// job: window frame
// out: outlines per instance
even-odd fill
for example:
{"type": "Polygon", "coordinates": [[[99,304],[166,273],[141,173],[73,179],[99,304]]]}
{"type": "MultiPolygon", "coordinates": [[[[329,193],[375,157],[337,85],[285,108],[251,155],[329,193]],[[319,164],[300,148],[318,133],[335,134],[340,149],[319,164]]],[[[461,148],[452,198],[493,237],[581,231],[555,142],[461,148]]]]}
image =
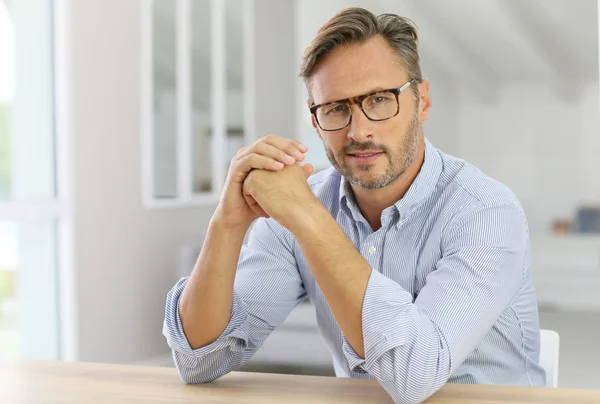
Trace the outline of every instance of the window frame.
{"type": "MultiPolygon", "coordinates": [[[[71,134],[69,128],[70,117],[69,112],[69,58],[70,52],[68,31],[66,27],[69,21],[67,0],[48,0],[50,47],[49,75],[51,96],[52,123],[54,163],[54,175],[55,193],[54,197],[35,198],[27,200],[0,201],[0,221],[20,223],[25,222],[54,222],[55,231],[53,246],[56,258],[55,267],[57,279],[55,285],[56,293],[59,297],[56,307],[56,316],[58,323],[55,328],[57,333],[58,346],[56,348],[57,359],[70,360],[77,360],[76,313],[74,255],[73,197],[71,159],[71,134]]],[[[24,340],[24,346],[37,342],[24,340]]],[[[27,347],[20,352],[27,357],[27,347]]]]}
{"type": "MultiPolygon", "coordinates": [[[[226,111],[227,82],[226,77],[226,5],[224,0],[210,0],[211,82],[211,135],[214,140],[210,151],[211,159],[212,191],[198,193],[193,191],[193,160],[190,151],[193,147],[192,130],[192,98],[191,89],[192,75],[191,0],[175,0],[176,72],[177,76],[176,93],[177,106],[176,117],[176,150],[177,196],[173,198],[155,198],[154,191],[155,165],[153,160],[154,144],[153,104],[154,100],[154,85],[153,78],[154,60],[153,37],[154,33],[153,20],[154,0],[143,0],[142,5],[141,40],[141,102],[142,106],[141,121],[141,165],[142,179],[141,183],[142,205],[148,209],[162,209],[217,205],[226,177],[227,118],[226,111]]],[[[244,62],[243,82],[244,122],[244,143],[249,144],[255,138],[252,129],[253,118],[250,107],[254,89],[252,85],[253,65],[252,53],[254,0],[248,0],[243,2],[244,12],[243,32],[244,62]]]]}

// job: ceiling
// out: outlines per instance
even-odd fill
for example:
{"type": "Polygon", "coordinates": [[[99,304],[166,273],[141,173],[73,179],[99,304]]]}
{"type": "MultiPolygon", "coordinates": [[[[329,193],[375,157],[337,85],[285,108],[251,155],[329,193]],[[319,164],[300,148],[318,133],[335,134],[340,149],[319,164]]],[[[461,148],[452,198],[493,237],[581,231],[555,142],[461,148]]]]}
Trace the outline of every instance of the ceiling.
{"type": "MultiPolygon", "coordinates": [[[[424,74],[432,76],[448,85],[460,87],[486,99],[505,83],[542,82],[554,88],[557,95],[568,101],[576,98],[581,87],[591,81],[598,82],[598,13],[596,0],[445,0],[336,0],[335,5],[339,7],[362,6],[377,14],[391,12],[411,18],[419,28],[421,58],[424,74]]],[[[210,85],[209,0],[193,0],[192,19],[194,92],[201,98],[210,85]]],[[[242,0],[226,0],[227,81],[230,88],[241,88],[243,72],[242,23],[242,0]]],[[[155,47],[159,56],[157,62],[165,73],[173,70],[174,49],[173,0],[156,0],[156,32],[160,32],[155,47]]],[[[326,20],[329,16],[319,15],[320,9],[310,9],[315,19],[326,20]]],[[[328,3],[324,8],[332,9],[332,4],[328,3]]],[[[277,0],[302,2],[304,0],[277,0]]]]}
{"type": "Polygon", "coordinates": [[[492,91],[503,83],[540,81],[552,86],[560,96],[569,99],[577,96],[579,88],[586,82],[598,80],[598,13],[596,0],[487,0],[483,1],[465,0],[440,1],[436,0],[376,0],[363,3],[374,13],[393,12],[410,18],[418,25],[423,70],[448,81],[481,93],[492,91]]]}

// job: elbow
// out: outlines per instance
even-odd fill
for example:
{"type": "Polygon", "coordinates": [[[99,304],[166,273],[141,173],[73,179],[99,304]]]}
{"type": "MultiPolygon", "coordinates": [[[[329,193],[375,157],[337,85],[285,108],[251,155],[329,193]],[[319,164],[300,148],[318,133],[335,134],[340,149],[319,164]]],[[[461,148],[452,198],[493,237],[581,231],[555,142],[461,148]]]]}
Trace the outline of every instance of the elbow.
{"type": "Polygon", "coordinates": [[[218,377],[208,378],[201,374],[195,372],[183,371],[179,370],[179,377],[185,384],[190,385],[194,385],[208,383],[218,379],[218,377]]]}
{"type": "Polygon", "coordinates": [[[441,388],[448,380],[450,376],[451,370],[450,366],[439,366],[439,361],[437,366],[411,366],[403,372],[397,372],[393,378],[387,383],[383,382],[382,385],[393,399],[395,403],[412,404],[419,404],[427,400],[441,388]]]}
{"type": "Polygon", "coordinates": [[[213,372],[209,373],[199,368],[188,368],[177,366],[178,373],[181,381],[188,385],[195,385],[200,384],[209,383],[223,376],[226,372],[221,373],[217,373],[213,372]]]}
{"type": "Polygon", "coordinates": [[[233,356],[228,352],[213,352],[210,356],[198,358],[197,356],[183,354],[174,350],[173,357],[180,379],[187,384],[200,384],[209,383],[220,378],[238,367],[242,365],[242,356],[233,356]]]}
{"type": "Polygon", "coordinates": [[[393,397],[394,403],[399,404],[420,404],[426,401],[434,392],[428,393],[430,392],[424,392],[420,391],[418,392],[404,392],[393,397]]]}
{"type": "Polygon", "coordinates": [[[173,349],[173,358],[180,380],[186,384],[192,385],[195,384],[202,384],[212,382],[227,373],[225,368],[223,372],[221,369],[216,369],[204,368],[196,357],[183,354],[173,349]]]}
{"type": "Polygon", "coordinates": [[[177,367],[178,372],[180,380],[184,383],[188,385],[201,384],[206,382],[201,378],[199,377],[198,376],[197,372],[192,372],[192,369],[183,369],[179,367],[177,367]]]}
{"type": "Polygon", "coordinates": [[[393,399],[394,403],[400,404],[419,404],[424,402],[442,387],[443,383],[437,383],[427,386],[423,385],[406,387],[407,386],[390,386],[390,389],[386,389],[393,399]]]}

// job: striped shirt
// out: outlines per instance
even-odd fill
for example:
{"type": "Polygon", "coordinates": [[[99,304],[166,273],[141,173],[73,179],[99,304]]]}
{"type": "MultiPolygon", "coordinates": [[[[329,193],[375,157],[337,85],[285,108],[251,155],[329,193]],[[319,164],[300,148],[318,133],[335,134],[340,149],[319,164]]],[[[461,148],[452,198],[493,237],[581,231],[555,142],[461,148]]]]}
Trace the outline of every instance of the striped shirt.
{"type": "Polygon", "coordinates": [[[244,364],[261,345],[270,333],[281,324],[294,307],[308,297],[315,307],[320,332],[332,355],[336,376],[376,379],[397,403],[420,403],[447,382],[466,383],[544,386],[545,373],[538,363],[540,339],[537,300],[530,273],[531,266],[528,226],[520,203],[509,189],[464,161],[442,153],[426,139],[424,163],[418,175],[403,198],[382,212],[380,229],[374,232],[361,213],[348,183],[332,168],[317,173],[308,179],[312,190],[372,268],[363,303],[362,317],[365,360],[358,356],[343,335],[293,235],[272,219],[258,219],[241,251],[236,276],[230,322],[219,338],[208,346],[192,350],[183,332],[178,307],[179,299],[187,279],[180,280],[168,294],[163,332],[171,348],[181,378],[190,384],[211,381],[244,364]]]}

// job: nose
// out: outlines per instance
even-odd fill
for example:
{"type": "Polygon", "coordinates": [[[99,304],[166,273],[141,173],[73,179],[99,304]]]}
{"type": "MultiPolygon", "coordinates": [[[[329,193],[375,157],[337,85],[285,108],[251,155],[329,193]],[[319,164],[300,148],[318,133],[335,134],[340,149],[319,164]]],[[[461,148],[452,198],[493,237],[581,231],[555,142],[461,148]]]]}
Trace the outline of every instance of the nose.
{"type": "Polygon", "coordinates": [[[373,135],[373,122],[368,119],[358,105],[354,104],[352,107],[352,120],[349,126],[348,134],[348,138],[353,140],[359,143],[372,139],[373,135]]]}

